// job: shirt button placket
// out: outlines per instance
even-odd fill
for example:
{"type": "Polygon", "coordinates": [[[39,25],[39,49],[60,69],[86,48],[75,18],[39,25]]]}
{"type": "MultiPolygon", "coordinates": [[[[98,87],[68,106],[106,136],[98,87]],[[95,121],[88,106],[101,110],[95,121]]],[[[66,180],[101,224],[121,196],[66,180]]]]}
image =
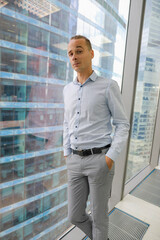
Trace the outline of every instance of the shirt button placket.
{"type": "Polygon", "coordinates": [[[77,142],[78,144],[78,129],[79,123],[80,113],[81,101],[82,89],[82,85],[80,85],[79,88],[77,102],[76,114],[75,127],[75,131],[74,135],[75,139],[75,149],[78,149],[77,142]]]}

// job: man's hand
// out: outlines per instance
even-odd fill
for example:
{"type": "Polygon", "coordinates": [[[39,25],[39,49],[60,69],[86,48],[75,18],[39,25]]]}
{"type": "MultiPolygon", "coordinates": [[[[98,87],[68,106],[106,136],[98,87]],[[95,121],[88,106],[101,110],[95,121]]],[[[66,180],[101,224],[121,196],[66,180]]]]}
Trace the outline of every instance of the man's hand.
{"type": "Polygon", "coordinates": [[[114,162],[112,159],[106,156],[105,157],[106,163],[110,171],[112,169],[114,162]]]}

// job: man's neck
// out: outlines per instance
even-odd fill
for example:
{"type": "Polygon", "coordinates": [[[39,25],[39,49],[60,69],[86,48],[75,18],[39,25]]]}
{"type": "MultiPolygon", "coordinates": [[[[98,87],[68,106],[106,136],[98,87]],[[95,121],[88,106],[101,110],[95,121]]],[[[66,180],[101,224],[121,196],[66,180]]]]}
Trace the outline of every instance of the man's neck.
{"type": "Polygon", "coordinates": [[[79,82],[82,84],[86,83],[85,82],[93,72],[92,68],[91,71],[90,71],[86,73],[79,73],[78,71],[77,76],[78,83],[79,82]]]}

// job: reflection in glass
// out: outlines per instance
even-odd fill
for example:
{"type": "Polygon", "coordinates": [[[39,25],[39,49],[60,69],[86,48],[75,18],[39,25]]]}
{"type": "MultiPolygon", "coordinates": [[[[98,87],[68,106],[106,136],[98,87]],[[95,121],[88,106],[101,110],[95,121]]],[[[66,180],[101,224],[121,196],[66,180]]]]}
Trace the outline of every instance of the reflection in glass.
{"type": "Polygon", "coordinates": [[[17,184],[19,185],[15,185],[13,189],[14,189],[14,201],[15,203],[19,201],[21,201],[25,199],[25,191],[24,184],[17,184]]]}
{"type": "Polygon", "coordinates": [[[27,34],[26,36],[27,30],[27,25],[22,22],[18,20],[14,20],[13,18],[3,15],[1,15],[0,18],[0,39],[21,44],[26,45],[27,41],[27,34]]]}
{"type": "Polygon", "coordinates": [[[0,138],[1,146],[1,157],[6,156],[15,155],[20,154],[25,152],[25,136],[23,135],[17,135],[13,136],[8,136],[2,137],[0,138]]]}
{"type": "Polygon", "coordinates": [[[25,82],[21,81],[1,79],[0,82],[0,90],[1,94],[0,97],[0,101],[4,101],[9,102],[9,101],[16,102],[25,102],[26,100],[26,86],[25,82]]]}
{"type": "Polygon", "coordinates": [[[68,23],[70,19],[70,13],[69,13],[66,11],[62,9],[61,9],[58,11],[54,12],[51,16],[51,25],[59,29],[63,30],[67,32],[69,31],[69,25],[68,23]]]}
{"type": "Polygon", "coordinates": [[[13,164],[11,163],[5,163],[7,164],[3,163],[5,164],[1,164],[0,169],[1,174],[0,175],[0,182],[5,182],[10,181],[14,179],[13,164]]]}
{"type": "Polygon", "coordinates": [[[50,51],[53,53],[66,56],[67,54],[68,38],[58,35],[54,33],[51,33],[50,36],[50,51]]]}
{"type": "Polygon", "coordinates": [[[48,42],[49,32],[46,31],[42,29],[36,27],[32,25],[29,25],[28,28],[28,46],[38,49],[47,51],[48,49],[48,42]]]}
{"type": "Polygon", "coordinates": [[[1,71],[10,72],[15,72],[15,62],[13,61],[15,58],[15,51],[3,48],[1,50],[1,71]]]}
{"type": "Polygon", "coordinates": [[[17,161],[16,161],[13,163],[14,171],[13,170],[14,174],[14,179],[23,178],[25,175],[24,168],[25,170],[24,161],[25,160],[19,160],[17,161]]]}
{"type": "Polygon", "coordinates": [[[27,74],[30,75],[45,77],[47,77],[47,58],[45,57],[40,56],[36,55],[28,55],[27,60],[27,74]]]}
{"type": "Polygon", "coordinates": [[[65,62],[55,60],[51,59],[50,58],[49,65],[49,77],[52,78],[60,79],[65,80],[66,78],[66,69],[67,71],[66,67],[67,67],[65,62]]]}
{"type": "Polygon", "coordinates": [[[3,213],[1,217],[1,230],[3,231],[7,229],[8,228],[12,227],[13,225],[13,216],[12,211],[11,211],[7,213],[3,213]]]}
{"type": "Polygon", "coordinates": [[[0,202],[2,208],[7,207],[3,216],[3,240],[21,239],[26,240],[34,237],[42,232],[41,240],[57,239],[70,225],[66,219],[67,215],[67,190],[66,186],[67,180],[66,163],[63,155],[62,146],[63,112],[63,89],[65,84],[72,81],[75,76],[67,56],[67,45],[71,36],[77,34],[85,35],[91,40],[95,53],[93,62],[94,68],[99,74],[116,80],[121,86],[128,14],[129,0],[123,5],[124,0],[110,1],[86,1],[84,6],[83,1],[61,0],[54,1],[44,0],[34,1],[28,0],[6,0],[0,2],[0,68],[2,76],[0,80],[0,152],[0,178],[2,189],[0,189],[0,202]],[[10,228],[15,226],[18,228],[9,233],[10,228]],[[92,9],[92,14],[88,15],[89,9],[92,9]],[[44,230],[48,231],[43,237],[44,230]]]}
{"type": "Polygon", "coordinates": [[[5,187],[7,188],[1,189],[0,195],[1,201],[0,201],[1,203],[1,207],[4,207],[10,205],[14,203],[14,196],[12,191],[12,187],[5,187]]]}
{"type": "Polygon", "coordinates": [[[24,221],[24,209],[22,208],[18,208],[14,211],[13,215],[14,221],[14,225],[16,225],[24,221]]]}
{"type": "Polygon", "coordinates": [[[151,154],[152,144],[154,132],[158,103],[160,78],[159,79],[160,71],[160,63],[159,59],[160,51],[160,33],[159,28],[156,22],[159,18],[156,12],[160,13],[160,10],[157,6],[158,1],[151,1],[147,0],[146,9],[143,29],[140,58],[135,99],[133,120],[128,159],[127,176],[127,180],[134,176],[147,166],[149,165],[151,154]]]}

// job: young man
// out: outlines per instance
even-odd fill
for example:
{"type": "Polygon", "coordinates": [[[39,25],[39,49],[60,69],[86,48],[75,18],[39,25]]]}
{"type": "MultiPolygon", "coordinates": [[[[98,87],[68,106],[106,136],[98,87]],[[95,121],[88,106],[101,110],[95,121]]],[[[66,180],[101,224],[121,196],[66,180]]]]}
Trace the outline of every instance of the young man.
{"type": "Polygon", "coordinates": [[[64,102],[65,106],[64,121],[64,155],[66,158],[68,173],[68,213],[69,221],[81,229],[90,239],[97,240],[108,240],[108,200],[110,196],[112,181],[114,173],[114,163],[117,159],[125,143],[128,136],[129,124],[124,109],[119,89],[116,82],[96,75],[92,68],[92,61],[94,54],[90,41],[84,36],[78,35],[71,38],[68,47],[68,54],[72,67],[77,73],[76,79],[64,87],[64,102]],[[91,210],[91,216],[86,213],[86,205],[89,193],[90,194],[91,210]],[[115,126],[115,132],[113,140],[110,135],[112,131],[111,117],[115,126]]]}

